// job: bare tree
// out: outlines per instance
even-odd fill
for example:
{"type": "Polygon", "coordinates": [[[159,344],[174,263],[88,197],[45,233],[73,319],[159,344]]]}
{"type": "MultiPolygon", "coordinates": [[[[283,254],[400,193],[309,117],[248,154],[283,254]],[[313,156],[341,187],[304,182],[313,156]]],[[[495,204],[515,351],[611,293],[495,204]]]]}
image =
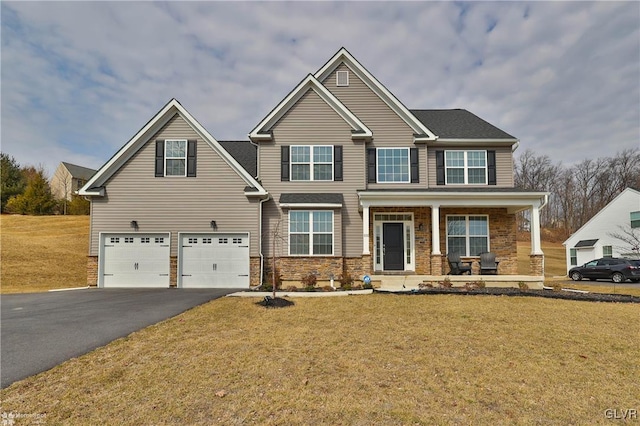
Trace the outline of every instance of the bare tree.
{"type": "Polygon", "coordinates": [[[609,236],[620,241],[620,245],[615,246],[619,252],[626,256],[631,256],[636,259],[640,259],[640,228],[631,228],[631,226],[618,226],[618,231],[614,232],[608,233],[609,236]]]}

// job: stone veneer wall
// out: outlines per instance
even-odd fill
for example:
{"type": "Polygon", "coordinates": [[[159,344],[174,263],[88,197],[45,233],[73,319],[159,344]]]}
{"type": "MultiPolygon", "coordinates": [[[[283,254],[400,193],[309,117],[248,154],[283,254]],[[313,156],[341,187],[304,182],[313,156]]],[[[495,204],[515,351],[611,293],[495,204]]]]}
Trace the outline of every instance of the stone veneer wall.
{"type": "Polygon", "coordinates": [[[250,286],[253,287],[261,285],[260,278],[261,274],[260,273],[261,264],[260,257],[250,257],[250,286]]]}
{"type": "MultiPolygon", "coordinates": [[[[498,274],[505,275],[518,274],[516,228],[516,218],[515,214],[509,214],[505,208],[440,208],[440,217],[441,251],[446,256],[446,215],[489,215],[489,226],[490,240],[489,247],[490,251],[496,254],[496,258],[500,261],[498,268],[498,274]]],[[[479,274],[479,262],[477,258],[467,258],[463,257],[462,260],[473,260],[472,271],[473,274],[479,274]]],[[[448,271],[448,265],[444,269],[448,271]]]]}
{"type": "Polygon", "coordinates": [[[170,259],[170,269],[169,273],[170,281],[170,287],[172,288],[176,288],[177,286],[177,256],[171,256],[170,259]]]}
{"type": "Polygon", "coordinates": [[[530,255],[530,269],[529,273],[533,276],[544,276],[544,255],[530,255]]]}
{"type": "Polygon", "coordinates": [[[87,261],[87,285],[91,287],[97,287],[98,279],[98,256],[88,256],[87,261]]]}

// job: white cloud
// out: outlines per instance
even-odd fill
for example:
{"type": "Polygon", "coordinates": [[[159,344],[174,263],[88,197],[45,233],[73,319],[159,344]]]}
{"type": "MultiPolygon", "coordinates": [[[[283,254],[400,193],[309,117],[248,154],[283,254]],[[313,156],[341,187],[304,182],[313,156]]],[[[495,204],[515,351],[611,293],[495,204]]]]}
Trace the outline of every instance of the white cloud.
{"type": "Polygon", "coordinates": [[[98,168],[171,98],[175,97],[218,139],[245,139],[247,134],[307,73],[313,73],[343,45],[406,105],[412,108],[465,108],[521,139],[521,145],[565,162],[611,155],[624,148],[638,147],[640,139],[640,21],[636,3],[576,2],[495,2],[451,3],[447,2],[371,3],[190,2],[160,3],[134,2],[2,2],[2,149],[24,164],[43,164],[52,172],[61,160],[98,168]]]}

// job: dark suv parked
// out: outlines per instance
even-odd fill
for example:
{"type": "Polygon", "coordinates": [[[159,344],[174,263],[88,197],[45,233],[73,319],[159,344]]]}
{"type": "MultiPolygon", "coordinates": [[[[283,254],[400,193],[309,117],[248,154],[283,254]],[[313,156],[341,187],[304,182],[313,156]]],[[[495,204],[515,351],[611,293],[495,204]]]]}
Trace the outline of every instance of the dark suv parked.
{"type": "Polygon", "coordinates": [[[581,266],[574,267],[569,270],[568,276],[575,281],[579,281],[586,277],[591,280],[602,279],[609,279],[616,283],[620,283],[629,280],[635,283],[640,282],[640,266],[638,266],[632,261],[626,259],[616,258],[602,258],[593,260],[581,266]]]}

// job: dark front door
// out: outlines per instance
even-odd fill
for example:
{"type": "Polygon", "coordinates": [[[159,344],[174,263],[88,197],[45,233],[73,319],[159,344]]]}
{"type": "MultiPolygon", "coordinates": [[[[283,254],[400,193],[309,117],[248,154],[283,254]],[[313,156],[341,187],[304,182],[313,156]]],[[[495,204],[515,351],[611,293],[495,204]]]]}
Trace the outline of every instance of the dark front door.
{"type": "Polygon", "coordinates": [[[384,270],[404,270],[404,253],[403,230],[404,225],[401,223],[383,223],[383,266],[384,270]]]}

